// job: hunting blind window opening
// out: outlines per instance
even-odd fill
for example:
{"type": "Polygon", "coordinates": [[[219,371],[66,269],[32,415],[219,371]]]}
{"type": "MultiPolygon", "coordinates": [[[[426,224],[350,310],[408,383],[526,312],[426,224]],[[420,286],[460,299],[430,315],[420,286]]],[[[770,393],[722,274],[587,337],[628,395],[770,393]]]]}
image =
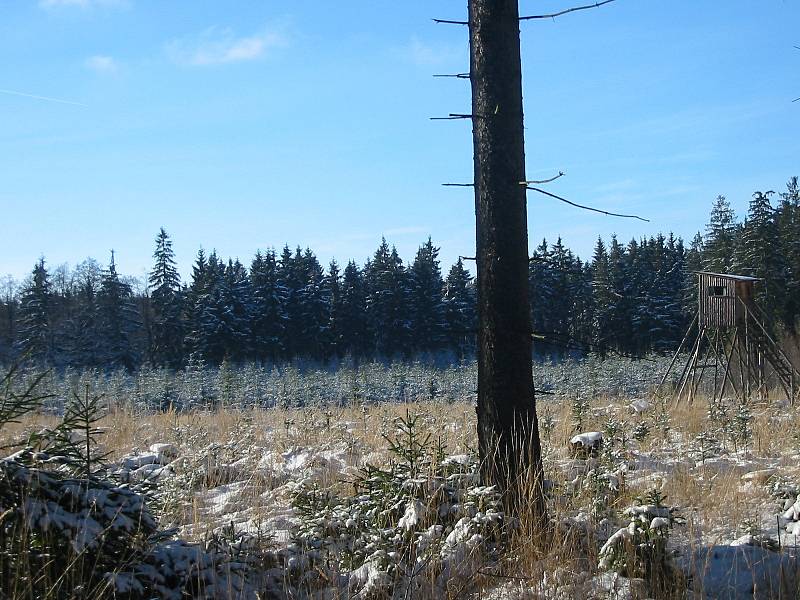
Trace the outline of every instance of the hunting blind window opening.
{"type": "Polygon", "coordinates": [[[710,286],[708,289],[708,296],[716,296],[718,297],[722,296],[726,296],[726,288],[723,286],[710,286]]]}

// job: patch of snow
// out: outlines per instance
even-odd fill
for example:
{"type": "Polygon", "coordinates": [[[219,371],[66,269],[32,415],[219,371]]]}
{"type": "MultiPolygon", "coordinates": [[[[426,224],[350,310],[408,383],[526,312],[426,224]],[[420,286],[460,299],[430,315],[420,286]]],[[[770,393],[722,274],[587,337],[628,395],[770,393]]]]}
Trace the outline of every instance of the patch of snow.
{"type": "Polygon", "coordinates": [[[156,464],[160,464],[159,462],[160,456],[158,452],[146,452],[146,453],[126,455],[118,461],[119,466],[125,469],[132,471],[137,469],[145,465],[156,464]]]}
{"type": "Polygon", "coordinates": [[[748,472],[741,476],[741,480],[745,482],[749,482],[760,485],[766,484],[777,472],[775,468],[768,468],[766,469],[761,469],[748,472]]]}
{"type": "Polygon", "coordinates": [[[473,463],[473,458],[466,454],[462,454],[458,455],[454,455],[446,457],[442,462],[442,465],[445,466],[453,465],[468,466],[473,463]]]}
{"type": "Polygon", "coordinates": [[[787,519],[792,521],[796,521],[800,520],[800,495],[798,495],[796,500],[782,515],[784,519],[787,519]]]}
{"type": "Polygon", "coordinates": [[[670,519],[663,517],[656,517],[652,519],[650,524],[649,529],[654,530],[656,529],[669,528],[670,524],[670,519]]]}
{"type": "Polygon", "coordinates": [[[368,561],[361,566],[350,573],[348,577],[348,586],[350,590],[356,592],[355,598],[381,597],[381,592],[385,592],[391,585],[391,578],[388,573],[380,569],[378,565],[372,561],[368,561]]]}
{"type": "Polygon", "coordinates": [[[423,518],[427,509],[424,504],[418,500],[415,500],[407,505],[404,516],[400,520],[398,523],[398,527],[406,530],[410,530],[417,526],[423,518]]]}
{"type": "Polygon", "coordinates": [[[570,444],[574,446],[579,445],[588,448],[596,448],[602,443],[603,437],[602,432],[596,431],[578,434],[570,439],[570,444]]]}
{"type": "Polygon", "coordinates": [[[143,465],[130,473],[131,479],[135,481],[143,480],[154,481],[172,476],[175,474],[169,466],[162,466],[157,463],[143,465]]]}
{"type": "Polygon", "coordinates": [[[346,455],[346,451],[341,449],[337,450],[325,450],[314,457],[314,462],[317,466],[326,468],[333,472],[340,473],[344,471],[347,466],[346,455]]]}
{"type": "Polygon", "coordinates": [[[601,548],[599,554],[600,558],[599,563],[599,567],[603,570],[610,570],[615,547],[626,539],[631,538],[633,534],[628,527],[618,529],[618,531],[611,535],[601,548]]]}
{"type": "Polygon", "coordinates": [[[300,470],[304,468],[308,465],[311,455],[310,451],[303,449],[289,449],[282,454],[284,461],[283,468],[287,471],[291,472],[300,470]]]}
{"type": "Polygon", "coordinates": [[[715,599],[723,598],[732,600],[784,598],[794,597],[800,569],[797,557],[786,553],[776,553],[757,546],[748,545],[730,546],[710,546],[697,549],[681,559],[678,563],[691,579],[692,598],[715,599]]]}
{"type": "Polygon", "coordinates": [[[241,504],[240,493],[246,485],[246,482],[238,482],[219,486],[208,490],[201,496],[207,505],[209,513],[215,515],[219,515],[231,512],[232,509],[238,509],[241,504]]]}
{"type": "Polygon", "coordinates": [[[702,468],[705,475],[728,475],[737,477],[741,477],[745,474],[758,469],[762,466],[761,464],[737,460],[733,458],[723,457],[716,457],[696,462],[696,467],[702,468]]]}
{"type": "Polygon", "coordinates": [[[165,465],[178,457],[178,450],[175,445],[168,443],[154,443],[149,448],[149,452],[158,454],[158,462],[165,465]]]}

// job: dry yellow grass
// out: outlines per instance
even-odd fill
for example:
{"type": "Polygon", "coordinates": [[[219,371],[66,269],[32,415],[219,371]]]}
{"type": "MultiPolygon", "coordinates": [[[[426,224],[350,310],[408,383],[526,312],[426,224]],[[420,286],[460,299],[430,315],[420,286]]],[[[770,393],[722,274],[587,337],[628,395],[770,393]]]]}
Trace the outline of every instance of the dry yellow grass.
{"type": "MultiPolygon", "coordinates": [[[[247,434],[247,444],[261,452],[267,449],[280,453],[295,448],[346,446],[352,465],[385,460],[388,446],[384,436],[393,432],[395,420],[408,412],[422,416],[422,430],[443,443],[451,454],[467,453],[476,447],[475,407],[468,403],[423,402],[419,403],[301,409],[239,410],[225,407],[211,412],[138,414],[117,410],[105,416],[99,425],[103,428],[102,444],[111,461],[159,442],[176,443],[184,453],[199,452],[210,444],[231,444],[247,434]]],[[[628,462],[635,464],[637,454],[672,465],[660,478],[638,481],[636,470],[623,474],[623,487],[608,509],[621,510],[656,482],[670,504],[680,506],[688,524],[675,535],[691,543],[729,540],[737,534],[735,525],[758,520],[767,505],[775,504],[763,479],[748,483],[741,480],[746,468],[736,468],[735,461],[774,464],[775,476],[800,483],[800,472],[793,457],[800,444],[794,432],[799,431],[800,419],[792,407],[779,408],[774,404],[751,405],[753,435],[747,450],[729,458],[731,469],[697,468],[686,452],[688,443],[710,427],[706,401],[698,400],[669,407],[669,435],[665,440],[652,424],[650,435],[640,443],[630,442],[628,462]]],[[[546,571],[566,580],[595,567],[597,549],[569,530],[554,528],[548,546],[540,544],[540,533],[524,528],[525,518],[512,543],[513,567],[508,571],[520,584],[531,586],[546,571]]],[[[575,467],[567,442],[575,432],[569,399],[548,398],[539,402],[539,414],[551,417],[555,426],[543,437],[546,477],[562,487],[575,467]]],[[[583,431],[600,430],[611,416],[630,429],[641,419],[653,423],[657,400],[645,415],[635,415],[625,402],[599,397],[591,402],[583,422],[583,431]]],[[[174,516],[186,530],[201,535],[207,528],[208,508],[201,494],[220,482],[209,481],[197,489],[191,503],[174,516]]],[[[57,423],[52,416],[32,414],[0,431],[0,445],[15,444],[28,433],[57,423]]],[[[590,502],[587,491],[551,503],[553,522],[558,522],[590,502]]],[[[254,474],[246,483],[247,493],[255,506],[277,483],[254,474]]],[[[488,588],[499,583],[490,577],[483,582],[488,588]]]]}
{"type": "MultiPolygon", "coordinates": [[[[383,436],[393,432],[393,421],[409,412],[421,415],[424,431],[444,443],[451,454],[464,453],[476,447],[475,407],[466,403],[421,402],[404,404],[381,404],[365,407],[247,410],[224,408],[210,412],[137,414],[117,410],[104,417],[99,425],[105,432],[100,440],[111,461],[159,442],[182,444],[179,432],[194,431],[194,444],[226,443],[236,436],[245,422],[256,446],[281,452],[294,447],[317,447],[339,442],[355,447],[362,456],[371,455],[374,460],[385,454],[387,445],[383,436]]],[[[698,514],[714,517],[724,499],[725,505],[745,509],[751,502],[752,492],[741,490],[741,473],[724,473],[709,481],[698,480],[695,473],[677,467],[664,485],[664,490],[673,502],[688,505],[698,514]],[[715,493],[707,493],[712,485],[715,493]]],[[[800,419],[793,409],[777,410],[767,405],[753,405],[753,438],[748,452],[754,459],[779,459],[786,476],[797,476],[793,452],[800,449],[800,442],[794,432],[800,431],[800,419]]],[[[706,403],[697,399],[693,404],[684,403],[669,408],[672,440],[663,440],[655,430],[640,444],[631,443],[631,448],[654,454],[675,450],[674,439],[690,440],[709,428],[706,403]]],[[[568,440],[575,433],[568,399],[539,401],[539,412],[551,415],[555,422],[553,431],[542,439],[547,477],[557,481],[563,477],[559,470],[568,458],[568,440]]],[[[631,427],[641,418],[632,414],[623,402],[614,404],[606,397],[593,401],[583,424],[583,431],[602,430],[605,421],[610,415],[631,427]]],[[[19,423],[9,425],[0,431],[0,445],[17,443],[31,432],[56,425],[57,417],[31,413],[19,423]]],[[[627,495],[632,496],[642,490],[627,489],[627,495]]],[[[755,497],[752,502],[763,502],[763,497],[755,497]]]]}

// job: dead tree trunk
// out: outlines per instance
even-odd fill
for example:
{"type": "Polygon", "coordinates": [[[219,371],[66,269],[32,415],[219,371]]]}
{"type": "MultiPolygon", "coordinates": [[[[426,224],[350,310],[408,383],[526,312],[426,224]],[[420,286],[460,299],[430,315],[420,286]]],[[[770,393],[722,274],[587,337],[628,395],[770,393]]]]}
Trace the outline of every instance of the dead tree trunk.
{"type": "Polygon", "coordinates": [[[528,246],[525,174],[518,0],[469,0],[470,62],[474,156],[474,177],[476,212],[476,250],[479,330],[478,337],[478,435],[484,482],[498,486],[505,499],[507,507],[516,514],[524,505],[533,509],[540,520],[544,518],[541,456],[532,375],[532,356],[531,325],[528,286],[528,246]]]}

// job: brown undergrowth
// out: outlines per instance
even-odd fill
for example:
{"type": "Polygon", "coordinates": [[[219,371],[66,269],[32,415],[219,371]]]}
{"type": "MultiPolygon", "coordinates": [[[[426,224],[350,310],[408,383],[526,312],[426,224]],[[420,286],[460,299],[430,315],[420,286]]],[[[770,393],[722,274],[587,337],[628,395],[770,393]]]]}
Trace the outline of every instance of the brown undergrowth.
{"type": "MultiPolygon", "coordinates": [[[[780,482],[800,484],[796,457],[800,451],[800,420],[794,408],[775,402],[753,404],[739,434],[727,432],[730,424],[711,419],[707,398],[675,406],[650,398],[647,407],[633,408],[627,399],[600,397],[584,402],[579,410],[580,431],[605,431],[605,445],[617,444],[613,454],[577,457],[568,440],[576,433],[576,399],[551,397],[538,401],[550,524],[546,532],[532,526],[536,519],[524,510],[511,532],[504,554],[493,564],[474,574],[471,588],[545,594],[553,586],[576,591],[597,568],[599,546],[620,522],[621,511],[653,488],[681,511],[687,523],[675,529],[674,540],[689,546],[728,541],[740,535],[746,527],[764,529],[765,506],[777,505],[771,490],[780,482]],[[609,489],[587,484],[586,473],[601,462],[612,477],[609,489]],[[705,437],[712,448],[702,449],[705,437]]],[[[429,401],[328,408],[247,410],[221,408],[214,411],[138,413],[112,408],[98,423],[100,448],[110,464],[160,443],[174,444],[181,456],[196,458],[214,448],[232,448],[228,461],[244,460],[255,466],[267,450],[277,455],[313,448],[346,448],[346,474],[332,471],[322,485],[339,485],[341,493],[347,493],[349,473],[366,464],[379,464],[388,459],[387,439],[397,419],[409,414],[418,415],[422,435],[430,435],[448,455],[471,454],[476,447],[475,411],[471,403],[429,401]]],[[[247,519],[258,520],[258,502],[284,482],[251,470],[245,475],[219,475],[209,470],[190,488],[175,491],[174,505],[164,505],[164,519],[194,536],[204,535],[224,522],[224,514],[211,514],[209,493],[223,486],[243,482],[244,500],[257,508],[247,519]]],[[[58,422],[54,416],[33,412],[0,429],[0,442],[8,454],[31,434],[58,422]]],[[[465,587],[454,587],[450,595],[465,594],[465,587]]],[[[280,495],[271,498],[272,504],[289,501],[280,495]]],[[[266,521],[272,507],[265,504],[263,517],[266,521]]]]}

